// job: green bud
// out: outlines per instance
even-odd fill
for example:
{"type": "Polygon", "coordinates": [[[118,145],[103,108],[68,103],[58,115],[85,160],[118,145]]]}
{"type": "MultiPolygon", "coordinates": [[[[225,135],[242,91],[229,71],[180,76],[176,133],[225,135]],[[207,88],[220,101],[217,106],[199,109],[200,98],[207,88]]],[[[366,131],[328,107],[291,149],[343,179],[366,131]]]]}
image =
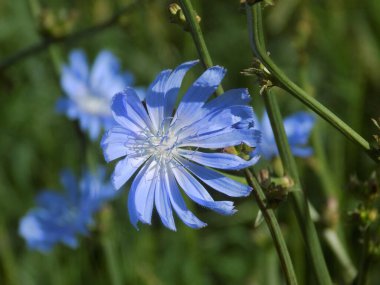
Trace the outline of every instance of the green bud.
{"type": "Polygon", "coordinates": [[[267,68],[262,64],[260,60],[256,59],[254,59],[251,67],[245,69],[240,73],[246,76],[256,76],[259,84],[261,86],[260,93],[261,95],[265,89],[271,87],[275,84],[273,84],[274,81],[273,77],[267,68]]]}
{"type": "Polygon", "coordinates": [[[39,16],[38,29],[42,35],[48,38],[61,38],[71,33],[76,23],[78,14],[74,11],[69,11],[65,9],[61,9],[58,11],[54,11],[50,9],[43,9],[39,16]]]}
{"type": "MultiPolygon", "coordinates": [[[[182,27],[185,31],[190,31],[190,28],[186,20],[186,18],[183,12],[181,7],[177,3],[173,3],[168,6],[170,17],[170,22],[176,24],[177,24],[182,27]]],[[[197,14],[196,16],[196,20],[198,23],[202,20],[201,19],[197,14]]]]}
{"type": "Polygon", "coordinates": [[[286,199],[290,189],[294,186],[294,182],[291,178],[287,176],[279,177],[275,177],[271,176],[271,174],[268,169],[262,169],[258,174],[258,180],[265,193],[267,201],[267,206],[270,208],[276,208],[280,203],[286,199]]]}

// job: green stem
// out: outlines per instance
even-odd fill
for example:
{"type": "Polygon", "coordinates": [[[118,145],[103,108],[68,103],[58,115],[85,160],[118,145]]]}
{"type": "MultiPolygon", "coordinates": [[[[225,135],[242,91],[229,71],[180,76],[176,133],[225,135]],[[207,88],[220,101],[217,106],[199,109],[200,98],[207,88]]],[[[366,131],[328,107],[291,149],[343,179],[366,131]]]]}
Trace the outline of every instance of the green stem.
{"type": "Polygon", "coordinates": [[[14,252],[15,247],[12,247],[9,238],[9,231],[6,229],[4,219],[0,217],[0,268],[3,268],[3,275],[0,280],[4,280],[5,284],[14,285],[21,283],[19,272],[21,265],[17,264],[14,252]]]}
{"type": "Polygon", "coordinates": [[[256,178],[247,168],[245,171],[246,179],[248,183],[254,190],[252,191],[259,208],[262,213],[272,237],[274,243],[280,260],[281,267],[285,276],[287,284],[297,284],[297,280],[291,259],[283,236],[279,225],[273,210],[267,207],[266,202],[266,197],[261,187],[256,178]]]}
{"type": "Polygon", "coordinates": [[[334,254],[338,261],[342,267],[343,270],[342,275],[343,278],[346,282],[351,283],[355,278],[357,274],[357,271],[350,258],[346,250],[340,240],[335,229],[328,228],[323,231],[323,237],[324,237],[327,244],[329,245],[330,249],[334,254]]]}
{"type": "MultiPolygon", "coordinates": [[[[108,19],[101,23],[93,26],[68,35],[57,38],[46,38],[41,40],[41,41],[30,46],[22,49],[6,58],[0,62],[0,71],[5,69],[18,62],[26,58],[44,50],[54,44],[69,42],[82,39],[92,35],[94,35],[103,30],[116,24],[121,17],[132,10],[141,0],[137,0],[122,8],[108,19]]],[[[33,14],[37,10],[34,4],[31,7],[33,14]]]]}
{"type": "Polygon", "coordinates": [[[115,253],[117,253],[114,246],[113,241],[109,235],[108,233],[103,233],[102,242],[101,240],[104,253],[106,257],[106,263],[108,271],[110,276],[111,282],[112,285],[121,285],[123,284],[120,270],[120,263],[117,261],[119,260],[115,253]]]}
{"type": "Polygon", "coordinates": [[[262,28],[261,9],[260,2],[251,7],[246,3],[246,8],[251,47],[254,53],[271,73],[275,81],[274,83],[288,92],[299,100],[315,112],[353,142],[358,145],[373,159],[378,163],[379,162],[372,152],[368,141],[361,136],[332,112],[322,104],[311,96],[310,96],[301,88],[290,80],[285,74],[272,60],[268,55],[265,48],[260,44],[263,32],[262,28]]]}
{"type": "MultiPolygon", "coordinates": [[[[196,12],[193,8],[190,0],[180,0],[181,6],[182,9],[188,24],[189,24],[192,37],[200,58],[205,69],[212,67],[213,63],[206,44],[199,24],[197,18],[196,12]]],[[[220,85],[215,93],[219,96],[223,93],[223,89],[220,85]]]]}
{"type": "MultiPolygon", "coordinates": [[[[357,274],[357,270],[354,265],[343,243],[339,237],[338,232],[342,238],[344,234],[340,221],[334,226],[330,226],[324,229],[322,234],[328,246],[333,253],[343,269],[342,274],[343,279],[348,283],[352,283],[357,274]]],[[[323,188],[327,199],[336,199],[339,206],[341,199],[336,182],[332,179],[330,167],[329,167],[325,153],[323,149],[319,131],[320,127],[317,123],[312,137],[315,154],[318,159],[313,165],[315,172],[320,176],[322,187],[323,188]]]]}
{"type": "MultiPolygon", "coordinates": [[[[280,260],[282,269],[286,279],[287,284],[292,284],[296,285],[297,283],[296,277],[293,266],[285,241],[273,210],[268,208],[265,202],[266,198],[257,180],[251,172],[246,168],[245,173],[248,184],[255,190],[253,192],[258,205],[264,217],[271,234],[273,240],[280,260]]],[[[190,27],[192,36],[200,57],[205,68],[211,67],[213,64],[203,37],[203,35],[197,20],[196,15],[190,0],[180,0],[183,11],[187,21],[190,27]]],[[[221,85],[217,94],[219,95],[223,93],[221,85]]]]}
{"type": "Polygon", "coordinates": [[[310,215],[310,211],[308,203],[301,190],[300,180],[294,158],[291,152],[285,131],[282,118],[276,98],[268,89],[265,89],[263,95],[271,124],[282,161],[283,163],[285,174],[290,176],[294,181],[295,186],[292,192],[290,192],[290,197],[295,209],[297,219],[302,232],[308,254],[313,266],[315,274],[317,278],[318,284],[325,285],[332,284],[331,280],[323,254],[322,250],[315,227],[310,215]]]}

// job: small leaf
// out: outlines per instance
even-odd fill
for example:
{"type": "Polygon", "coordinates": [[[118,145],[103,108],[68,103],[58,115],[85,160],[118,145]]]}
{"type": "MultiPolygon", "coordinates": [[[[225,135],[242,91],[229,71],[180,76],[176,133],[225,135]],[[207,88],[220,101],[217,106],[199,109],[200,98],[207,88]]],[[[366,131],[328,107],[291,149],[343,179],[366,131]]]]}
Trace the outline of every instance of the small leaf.
{"type": "Polygon", "coordinates": [[[263,222],[264,221],[264,217],[261,211],[262,210],[259,210],[256,217],[254,225],[255,228],[259,227],[263,222]]]}

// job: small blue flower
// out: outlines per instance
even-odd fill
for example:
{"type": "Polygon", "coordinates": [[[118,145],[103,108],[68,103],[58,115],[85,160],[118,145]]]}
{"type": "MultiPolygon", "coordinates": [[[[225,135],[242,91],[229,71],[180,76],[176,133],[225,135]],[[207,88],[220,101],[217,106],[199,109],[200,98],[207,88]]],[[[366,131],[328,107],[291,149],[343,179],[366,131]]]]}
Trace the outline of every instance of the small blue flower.
{"type": "MultiPolygon", "coordinates": [[[[123,73],[121,70],[119,61],[110,51],[104,51],[100,52],[95,61],[91,71],[90,72],[86,57],[83,51],[79,50],[73,50],[69,56],[69,65],[64,65],[62,69],[61,82],[61,86],[68,97],[60,98],[57,104],[57,108],[59,112],[66,113],[70,119],[78,119],[82,130],[88,132],[91,139],[94,140],[98,138],[102,128],[108,129],[115,124],[114,122],[110,108],[111,99],[114,94],[128,86],[132,85],[134,80],[132,74],[127,72],[123,73]]],[[[143,99],[144,93],[140,87],[138,94],[143,99]]]]}
{"type": "Polygon", "coordinates": [[[105,202],[113,198],[116,192],[110,183],[104,183],[105,171],[103,168],[98,168],[97,174],[93,174],[89,172],[85,173],[81,181],[77,182],[71,171],[66,170],[61,173],[61,182],[65,189],[66,193],[60,193],[53,191],[45,191],[38,195],[36,201],[38,206],[31,210],[21,219],[19,227],[19,233],[27,242],[29,248],[45,252],[50,251],[53,246],[58,243],[62,243],[72,248],[78,247],[77,234],[88,235],[88,227],[93,224],[93,214],[99,210],[105,202]]]}
{"type": "MultiPolygon", "coordinates": [[[[306,146],[310,136],[312,130],[315,123],[315,118],[310,114],[306,112],[298,112],[294,114],[285,118],[284,121],[284,126],[285,130],[289,143],[293,155],[301,157],[307,157],[312,155],[313,151],[311,147],[306,146]]],[[[271,159],[279,154],[270,122],[269,118],[267,113],[265,112],[261,121],[262,122],[258,122],[257,127],[262,133],[262,139],[260,144],[256,151],[262,155],[267,159],[271,159]]]]}
{"type": "Polygon", "coordinates": [[[198,229],[207,225],[192,214],[186,206],[179,188],[194,202],[227,216],[235,212],[233,203],[229,201],[214,201],[201,182],[218,191],[232,197],[248,196],[252,188],[235,181],[208,167],[230,170],[238,170],[255,164],[260,156],[253,156],[247,161],[238,156],[226,153],[212,152],[206,149],[220,149],[244,143],[252,147],[256,147],[261,133],[254,129],[253,110],[247,104],[251,99],[246,89],[235,89],[227,91],[216,99],[208,100],[215,91],[226,73],[224,68],[217,66],[207,69],[193,84],[184,95],[175,113],[174,108],[182,81],[187,71],[199,61],[184,62],[173,71],[169,70],[162,71],[148,89],[146,95],[146,108],[142,103],[133,89],[129,88],[114,96],[111,107],[115,119],[119,125],[112,128],[104,136],[101,143],[105,158],[107,162],[123,157],[116,165],[112,178],[113,185],[118,189],[123,185],[137,172],[130,189],[128,200],[128,207],[131,223],[137,228],[138,221],[150,224],[154,205],[164,225],[172,230],[176,230],[172,208],[187,226],[198,229]]]}

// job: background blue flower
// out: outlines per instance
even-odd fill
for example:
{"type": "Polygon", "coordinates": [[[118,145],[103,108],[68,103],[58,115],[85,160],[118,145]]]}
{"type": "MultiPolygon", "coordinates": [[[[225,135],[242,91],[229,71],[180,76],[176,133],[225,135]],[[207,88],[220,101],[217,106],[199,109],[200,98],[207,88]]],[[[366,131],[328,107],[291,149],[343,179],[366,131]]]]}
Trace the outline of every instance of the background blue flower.
{"type": "Polygon", "coordinates": [[[209,151],[237,145],[243,143],[256,148],[260,133],[254,128],[253,109],[247,105],[250,99],[247,89],[234,89],[226,92],[217,98],[208,101],[222,80],[226,72],[224,68],[217,66],[207,69],[192,85],[184,95],[175,113],[174,107],[182,81],[187,71],[199,61],[184,62],[174,70],[163,70],[147,90],[145,108],[133,89],[129,88],[113,97],[112,108],[114,117],[119,125],[112,128],[104,136],[101,143],[106,160],[110,161],[123,157],[116,165],[112,178],[113,185],[118,189],[129,180],[134,173],[141,167],[132,183],[128,199],[128,206],[131,222],[136,228],[138,221],[150,224],[154,204],[164,225],[172,230],[176,229],[173,216],[172,208],[187,226],[198,229],[206,225],[191,213],[186,206],[179,189],[180,186],[188,197],[197,203],[222,214],[229,215],[235,212],[233,203],[229,201],[215,202],[201,182],[218,191],[232,197],[248,196],[252,188],[235,181],[208,167],[230,170],[238,170],[255,164],[260,156],[254,156],[247,160],[232,154],[209,151]]]}
{"type": "MultiPolygon", "coordinates": [[[[289,143],[293,155],[301,157],[307,157],[313,155],[313,149],[306,145],[309,139],[310,135],[315,123],[315,117],[307,112],[297,112],[292,115],[285,118],[284,121],[284,126],[285,130],[289,143]]],[[[257,119],[258,124],[257,127],[262,133],[262,139],[260,144],[256,151],[261,154],[267,159],[270,159],[274,157],[279,155],[279,154],[272,129],[269,118],[267,113],[265,112],[260,123],[257,119]]]]}
{"type": "Polygon", "coordinates": [[[72,172],[68,170],[62,172],[61,177],[61,182],[66,192],[62,193],[51,191],[44,191],[36,197],[37,207],[31,210],[21,219],[19,227],[19,233],[26,241],[29,248],[44,252],[49,251],[56,243],[62,243],[73,248],[78,247],[77,234],[87,235],[88,231],[88,227],[93,223],[93,214],[99,210],[105,202],[113,198],[116,192],[110,183],[104,183],[105,173],[104,168],[98,168],[96,173],[85,172],[81,180],[77,182],[72,172]]]}
{"type": "MultiPolygon", "coordinates": [[[[110,107],[111,99],[114,94],[133,84],[134,80],[132,74],[128,72],[122,72],[119,60],[110,52],[105,50],[99,53],[90,71],[85,54],[82,50],[73,50],[69,56],[69,64],[63,66],[61,76],[61,86],[67,96],[59,100],[57,104],[58,111],[66,113],[69,118],[74,119],[78,119],[82,130],[87,132],[92,140],[97,139],[102,128],[109,129],[114,123],[110,107]]],[[[138,93],[142,100],[144,93],[142,89],[138,88],[138,93]]]]}

